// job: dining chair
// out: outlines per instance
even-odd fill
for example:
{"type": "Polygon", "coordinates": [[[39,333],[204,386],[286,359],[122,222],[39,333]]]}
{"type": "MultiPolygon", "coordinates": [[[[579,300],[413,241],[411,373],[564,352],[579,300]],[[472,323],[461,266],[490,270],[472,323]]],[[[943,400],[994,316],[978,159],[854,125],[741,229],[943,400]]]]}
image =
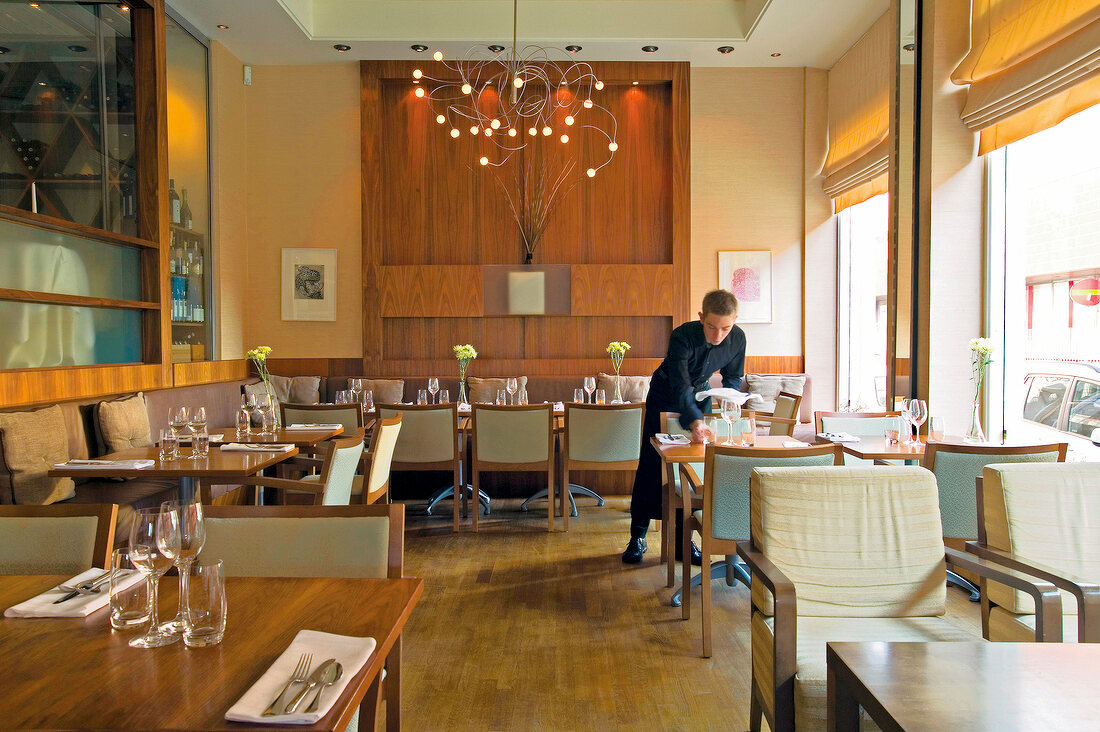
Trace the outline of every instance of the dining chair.
{"type": "MultiPolygon", "coordinates": [[[[485,405],[474,403],[471,413],[471,471],[474,496],[479,493],[480,472],[545,471],[547,476],[548,504],[548,531],[554,531],[554,502],[555,496],[554,463],[554,417],[552,404],[541,404],[522,406],[507,406],[485,405]]],[[[478,531],[478,511],[473,511],[473,531],[478,531]]]]}
{"type": "Polygon", "coordinates": [[[402,413],[391,417],[379,419],[371,436],[369,449],[364,453],[362,461],[366,466],[361,475],[353,476],[351,496],[361,498],[360,502],[369,504],[381,501],[392,503],[389,491],[389,479],[394,451],[402,426],[402,413]]]}
{"type": "Polygon", "coordinates": [[[826,728],[827,706],[826,644],[830,641],[898,642],[985,642],[946,619],[945,566],[979,573],[1031,593],[1040,609],[1039,628],[1061,628],[1059,595],[1054,585],[1041,580],[1033,581],[943,545],[935,477],[924,468],[905,466],[834,467],[755,468],[750,481],[750,540],[737,542],[737,552],[751,570],[750,648],[751,660],[750,730],[759,731],[765,715],[773,732],[821,730],[826,728]]]}
{"type": "Polygon", "coordinates": [[[561,499],[564,530],[568,530],[570,512],[565,505],[566,496],[571,496],[573,486],[569,480],[570,470],[602,471],[617,470],[636,471],[642,445],[642,431],[645,403],[632,403],[609,405],[565,403],[564,426],[561,442],[562,484],[561,499]]]}
{"type": "Polygon", "coordinates": [[[429,516],[434,505],[448,496],[456,496],[453,508],[453,531],[458,532],[460,523],[460,497],[465,498],[463,490],[456,493],[455,488],[463,486],[462,454],[458,422],[457,404],[422,405],[376,404],[379,419],[386,419],[398,415],[402,415],[402,428],[397,436],[389,471],[421,471],[430,470],[451,471],[453,484],[436,492],[430,500],[427,511],[429,516]]]}
{"type": "Polygon", "coordinates": [[[803,396],[780,391],[777,396],[774,410],[770,413],[755,411],[754,416],[758,424],[766,423],[770,425],[768,434],[772,436],[788,436],[793,435],[794,429],[798,422],[798,413],[803,396]]]}
{"type": "MultiPolygon", "coordinates": [[[[281,424],[285,426],[296,423],[341,424],[345,436],[365,427],[365,420],[362,410],[358,404],[280,404],[281,424]]],[[[301,453],[323,455],[327,451],[328,440],[317,443],[313,448],[300,448],[301,453]]]]}
{"type": "MultiPolygon", "coordinates": [[[[364,450],[362,429],[358,428],[350,435],[333,438],[327,441],[326,453],[319,466],[320,473],[305,475],[296,480],[264,476],[253,476],[237,480],[239,484],[279,490],[285,502],[287,491],[311,494],[315,505],[334,506],[345,506],[350,503],[353,481],[364,450]]],[[[314,469],[318,463],[317,459],[295,457],[287,461],[291,469],[304,470],[314,469]]]]}
{"type": "MultiPolygon", "coordinates": [[[[403,576],[404,506],[396,504],[341,506],[211,506],[205,508],[206,540],[200,555],[222,560],[225,573],[230,577],[274,577],[399,578],[403,576]]],[[[400,729],[401,670],[402,640],[400,635],[385,659],[384,682],[373,685],[346,729],[374,729],[383,690],[387,705],[387,729],[400,729]]]]}
{"type": "Polygon", "coordinates": [[[0,574],[76,574],[92,567],[109,568],[114,541],[118,506],[114,504],[74,504],[57,503],[48,505],[0,505],[0,574]]]}
{"type": "MultiPolygon", "coordinates": [[[[994,463],[1064,462],[1068,447],[1066,443],[1009,447],[997,445],[973,444],[955,444],[931,442],[926,445],[921,464],[935,475],[939,490],[939,503],[945,542],[954,548],[963,549],[966,541],[975,540],[978,535],[975,481],[982,473],[984,466],[994,463]]],[[[970,593],[971,602],[980,601],[980,590],[973,582],[952,571],[948,571],[948,581],[970,593]]]]}
{"type": "MultiPolygon", "coordinates": [[[[977,488],[978,540],[966,544],[967,550],[988,561],[1049,582],[1062,589],[1063,622],[1060,635],[1064,642],[1100,642],[1100,463],[1019,463],[985,465],[977,488]]],[[[990,641],[1035,641],[1036,620],[1034,603],[1030,597],[994,581],[980,580],[983,637],[990,641]]]]}
{"type": "MultiPolygon", "coordinates": [[[[690,537],[693,530],[700,534],[703,565],[701,573],[702,605],[702,634],[703,656],[709,658],[712,652],[711,615],[712,587],[707,566],[712,555],[721,554],[728,557],[736,554],[736,543],[749,538],[750,481],[754,469],[772,467],[825,466],[841,464],[841,449],[839,445],[828,444],[799,448],[762,448],[707,445],[705,461],[705,482],[700,480],[691,465],[681,464],[681,485],[689,489],[682,491],[683,537],[690,537]]],[[[688,543],[691,539],[685,538],[681,575],[683,584],[682,616],[686,621],[690,616],[691,563],[688,543]]],[[[734,569],[736,578],[749,587],[751,578],[739,562],[734,569]]]]}
{"type": "MultiPolygon", "coordinates": [[[[815,411],[815,433],[819,434],[824,432],[839,433],[847,433],[857,437],[883,437],[889,419],[900,418],[900,412],[896,411],[870,412],[837,412],[815,411]]],[[[844,453],[843,460],[844,464],[849,466],[862,465],[871,465],[875,461],[862,459],[844,453]]]]}

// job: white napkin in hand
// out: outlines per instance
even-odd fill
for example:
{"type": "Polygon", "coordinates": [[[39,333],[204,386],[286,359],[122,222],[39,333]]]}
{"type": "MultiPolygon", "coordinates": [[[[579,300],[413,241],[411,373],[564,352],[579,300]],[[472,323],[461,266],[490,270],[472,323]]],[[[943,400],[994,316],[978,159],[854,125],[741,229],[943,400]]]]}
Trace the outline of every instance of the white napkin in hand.
{"type": "Polygon", "coordinates": [[[659,433],[655,436],[661,444],[672,445],[686,445],[690,444],[690,439],[684,435],[675,435],[664,433],[659,433]]]}
{"type": "MultiPolygon", "coordinates": [[[[98,593],[79,596],[58,604],[52,604],[70,592],[56,587],[9,608],[4,611],[4,617],[32,618],[61,617],[76,618],[85,617],[109,604],[109,581],[100,586],[98,593]]],[[[91,568],[62,583],[69,588],[97,578],[107,571],[101,568],[91,568]]],[[[123,580],[122,587],[127,588],[145,580],[141,573],[132,570],[132,575],[123,580]]]]}
{"type": "Polygon", "coordinates": [[[709,389],[696,393],[696,397],[697,401],[703,401],[709,397],[713,397],[719,400],[725,399],[734,401],[739,405],[743,405],[749,401],[758,401],[763,403],[763,398],[758,394],[742,392],[736,389],[721,387],[709,389]]]}
{"type": "MultiPolygon", "coordinates": [[[[313,724],[328,714],[345,689],[366,663],[376,646],[376,639],[346,636],[301,629],[288,647],[262,675],[225,714],[225,720],[266,724],[313,724]],[[302,653],[312,653],[312,662],[309,672],[310,676],[326,659],[333,658],[342,665],[342,675],[336,683],[323,689],[317,711],[307,714],[303,711],[312,702],[316,687],[307,694],[294,714],[263,717],[263,713],[291,676],[302,653]]],[[[283,704],[289,703],[305,686],[296,682],[283,697],[283,704]]]]}
{"type": "Polygon", "coordinates": [[[338,423],[331,424],[309,423],[294,423],[283,428],[287,431],[305,430],[310,431],[316,431],[334,429],[342,427],[342,425],[338,423]]]}
{"type": "Polygon", "coordinates": [[[785,440],[783,443],[783,447],[788,448],[794,448],[809,447],[810,445],[809,443],[797,440],[792,439],[790,440],[785,440]]]}
{"type": "Polygon", "coordinates": [[[104,467],[110,467],[122,469],[143,469],[153,467],[156,461],[149,459],[123,460],[99,459],[73,459],[63,463],[55,464],[54,467],[68,469],[87,469],[92,470],[104,467]]]}
{"type": "Polygon", "coordinates": [[[223,451],[258,452],[286,452],[291,450],[295,446],[286,444],[264,443],[226,443],[219,448],[223,451]]]}

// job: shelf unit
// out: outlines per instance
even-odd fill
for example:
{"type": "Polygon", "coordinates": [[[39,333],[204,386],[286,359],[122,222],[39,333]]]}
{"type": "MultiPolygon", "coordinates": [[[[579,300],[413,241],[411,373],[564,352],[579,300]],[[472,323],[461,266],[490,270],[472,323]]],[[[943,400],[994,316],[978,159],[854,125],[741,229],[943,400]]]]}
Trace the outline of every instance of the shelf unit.
{"type": "Polygon", "coordinates": [[[210,307],[211,279],[207,274],[207,266],[210,260],[206,236],[199,232],[174,224],[169,224],[170,236],[169,258],[172,340],[172,359],[174,363],[206,360],[210,358],[211,331],[210,324],[210,307]]]}

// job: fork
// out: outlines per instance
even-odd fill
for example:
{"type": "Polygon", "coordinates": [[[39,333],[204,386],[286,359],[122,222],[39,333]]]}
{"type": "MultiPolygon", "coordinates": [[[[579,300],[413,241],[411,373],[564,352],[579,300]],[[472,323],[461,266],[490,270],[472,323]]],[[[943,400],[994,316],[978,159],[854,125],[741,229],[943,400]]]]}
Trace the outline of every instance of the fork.
{"type": "Polygon", "coordinates": [[[274,716],[278,715],[279,702],[293,683],[299,682],[303,682],[307,679],[312,660],[312,653],[303,653],[300,658],[289,680],[279,693],[273,700],[269,706],[262,714],[262,716],[274,716]]]}

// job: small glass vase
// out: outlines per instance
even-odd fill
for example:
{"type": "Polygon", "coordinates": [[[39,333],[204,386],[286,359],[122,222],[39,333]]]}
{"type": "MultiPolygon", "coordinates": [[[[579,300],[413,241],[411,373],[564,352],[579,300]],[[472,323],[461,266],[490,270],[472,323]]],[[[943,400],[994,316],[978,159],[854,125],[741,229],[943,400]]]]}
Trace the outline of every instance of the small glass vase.
{"type": "Polygon", "coordinates": [[[971,443],[984,443],[986,440],[981,423],[980,406],[977,400],[972,404],[972,416],[969,429],[965,436],[965,441],[971,443]]]}
{"type": "Polygon", "coordinates": [[[467,394],[466,389],[466,382],[465,378],[460,378],[459,394],[458,399],[458,404],[468,404],[467,394]]]}
{"type": "Polygon", "coordinates": [[[615,379],[615,388],[614,397],[611,403],[614,404],[622,404],[624,403],[621,392],[621,377],[618,372],[616,372],[615,379]]]}
{"type": "Polygon", "coordinates": [[[266,391],[269,397],[272,410],[272,423],[276,433],[281,427],[281,412],[278,399],[273,384],[265,378],[264,382],[266,391]]]}

